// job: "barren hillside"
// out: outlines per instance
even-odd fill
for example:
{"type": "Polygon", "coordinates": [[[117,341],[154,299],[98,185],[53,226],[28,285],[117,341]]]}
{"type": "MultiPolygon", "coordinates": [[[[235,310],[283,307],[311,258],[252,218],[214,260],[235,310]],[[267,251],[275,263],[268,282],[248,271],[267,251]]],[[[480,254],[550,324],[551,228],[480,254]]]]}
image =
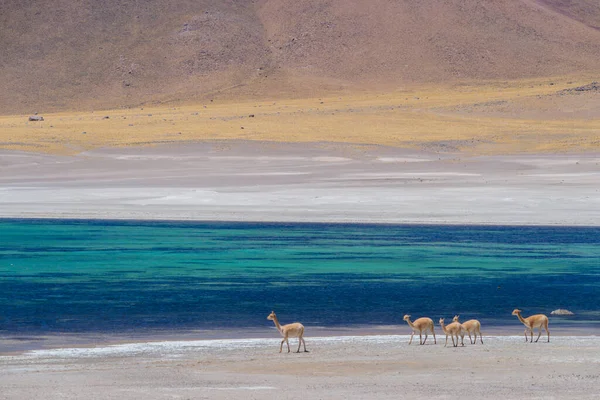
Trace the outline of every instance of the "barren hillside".
{"type": "Polygon", "coordinates": [[[131,1],[117,0],[0,0],[0,114],[77,109],[112,108],[171,101],[190,102],[206,99],[292,97],[358,89],[389,90],[420,84],[575,75],[600,72],[600,3],[590,0],[561,1],[557,0],[421,0],[417,1],[363,0],[135,0],[131,1]]]}

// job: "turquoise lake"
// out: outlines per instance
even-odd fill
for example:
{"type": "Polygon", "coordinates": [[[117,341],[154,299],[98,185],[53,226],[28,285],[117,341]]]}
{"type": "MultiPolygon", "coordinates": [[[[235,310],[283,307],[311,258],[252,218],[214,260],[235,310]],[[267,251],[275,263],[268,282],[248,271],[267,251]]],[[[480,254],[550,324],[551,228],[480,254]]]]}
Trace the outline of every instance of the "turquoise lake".
{"type": "Polygon", "coordinates": [[[519,325],[511,310],[521,308],[525,316],[566,307],[577,314],[573,317],[551,317],[551,327],[567,327],[597,335],[600,324],[600,228],[570,227],[545,227],[238,223],[59,220],[0,220],[0,332],[3,336],[100,333],[125,334],[132,332],[182,332],[197,329],[232,329],[270,326],[265,316],[274,309],[284,321],[300,320],[307,326],[336,327],[358,327],[403,324],[403,314],[450,318],[459,312],[464,319],[479,318],[484,326],[519,325]]]}

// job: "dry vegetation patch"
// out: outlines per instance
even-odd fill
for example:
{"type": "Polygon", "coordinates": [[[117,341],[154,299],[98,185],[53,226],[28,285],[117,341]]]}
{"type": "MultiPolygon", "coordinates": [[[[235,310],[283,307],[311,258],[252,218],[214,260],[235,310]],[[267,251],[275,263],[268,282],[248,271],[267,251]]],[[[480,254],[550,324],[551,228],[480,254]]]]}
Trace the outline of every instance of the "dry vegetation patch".
{"type": "Polygon", "coordinates": [[[588,77],[577,79],[570,78],[518,81],[442,87],[432,86],[389,93],[355,92],[326,97],[284,100],[231,102],[219,101],[173,106],[160,106],[101,111],[44,114],[45,121],[31,122],[25,115],[0,117],[0,148],[67,154],[98,147],[144,145],[176,142],[233,139],[288,142],[316,142],[320,141],[383,145],[443,151],[462,151],[478,154],[492,154],[518,152],[596,151],[600,146],[600,110],[592,107],[588,116],[570,115],[556,116],[553,108],[528,111],[525,107],[518,113],[502,112],[503,107],[517,108],[529,103],[533,109],[539,99],[552,98],[558,108],[574,96],[562,96],[568,90],[590,84],[588,77]]]}

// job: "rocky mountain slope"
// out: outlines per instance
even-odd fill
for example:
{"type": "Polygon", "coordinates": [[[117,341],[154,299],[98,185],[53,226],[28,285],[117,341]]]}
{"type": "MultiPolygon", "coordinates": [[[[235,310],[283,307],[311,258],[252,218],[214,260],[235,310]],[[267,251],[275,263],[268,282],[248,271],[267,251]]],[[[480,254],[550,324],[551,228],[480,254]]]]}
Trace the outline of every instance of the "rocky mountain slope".
{"type": "Polygon", "coordinates": [[[7,114],[79,109],[113,108],[169,102],[190,102],[220,99],[300,97],[355,90],[387,91],[410,86],[561,76],[600,73],[600,2],[593,0],[409,0],[400,1],[380,0],[102,0],[0,0],[0,114],[7,114]]]}

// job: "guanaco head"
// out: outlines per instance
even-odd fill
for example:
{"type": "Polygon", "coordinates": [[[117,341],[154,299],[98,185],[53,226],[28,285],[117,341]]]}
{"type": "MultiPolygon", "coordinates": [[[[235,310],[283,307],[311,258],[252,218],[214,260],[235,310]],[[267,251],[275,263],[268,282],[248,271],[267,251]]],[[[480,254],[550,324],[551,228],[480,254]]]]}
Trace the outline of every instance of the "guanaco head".
{"type": "Polygon", "coordinates": [[[453,318],[453,322],[459,322],[459,315],[455,315],[453,318]]]}
{"type": "Polygon", "coordinates": [[[267,319],[270,320],[274,320],[276,316],[275,312],[273,311],[268,315],[267,319]]]}
{"type": "Polygon", "coordinates": [[[444,324],[444,318],[440,318],[439,320],[439,324],[442,325],[444,324]]]}
{"type": "Polygon", "coordinates": [[[404,315],[403,319],[404,321],[408,321],[409,320],[411,316],[407,314],[408,315],[404,315]]]}
{"type": "Polygon", "coordinates": [[[512,313],[512,315],[519,315],[522,311],[518,309],[514,309],[512,313]]]}

